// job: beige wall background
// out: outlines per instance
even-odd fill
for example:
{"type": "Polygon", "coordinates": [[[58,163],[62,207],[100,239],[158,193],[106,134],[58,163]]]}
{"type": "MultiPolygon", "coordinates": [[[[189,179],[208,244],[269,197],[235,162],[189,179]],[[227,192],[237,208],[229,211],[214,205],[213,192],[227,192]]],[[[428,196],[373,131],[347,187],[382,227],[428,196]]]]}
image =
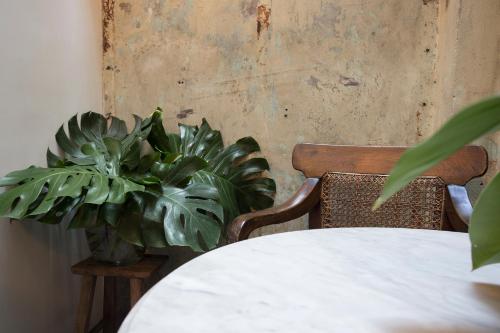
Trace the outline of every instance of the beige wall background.
{"type": "MultiPolygon", "coordinates": [[[[105,20],[104,85],[105,111],[129,119],[131,114],[148,115],[155,106],[162,106],[166,112],[165,127],[175,132],[177,123],[199,124],[203,117],[222,132],[227,143],[250,134],[261,143],[263,154],[270,160],[273,176],[278,182],[277,202],[282,202],[301,184],[302,176],[291,167],[291,153],[295,144],[303,142],[378,145],[412,145],[431,133],[447,118],[465,104],[499,90],[499,41],[500,1],[490,0],[208,0],[201,1],[184,0],[105,0],[104,4],[105,20]]],[[[263,232],[300,229],[307,225],[303,219],[282,226],[269,228],[263,232]]],[[[493,167],[498,157],[495,138],[481,141],[490,149],[493,167]]]]}
{"type": "MultiPolygon", "coordinates": [[[[438,45],[440,50],[436,69],[436,74],[439,84],[436,94],[436,115],[434,128],[440,125],[462,107],[486,96],[500,93],[500,1],[494,0],[441,0],[440,4],[438,45]]],[[[485,146],[489,153],[490,165],[486,180],[500,170],[497,162],[500,157],[498,149],[500,142],[500,135],[497,133],[476,142],[485,146]]],[[[470,189],[473,195],[477,190],[473,185],[470,189]]]]}
{"type": "MultiPolygon", "coordinates": [[[[99,1],[79,0],[24,0],[20,1],[0,1],[0,39],[2,43],[0,54],[0,98],[2,105],[0,116],[0,151],[2,155],[0,170],[2,176],[11,170],[23,168],[32,164],[45,165],[45,150],[54,144],[53,137],[58,127],[73,114],[90,110],[102,111],[102,87],[101,8],[99,1]]],[[[88,255],[86,242],[80,233],[66,231],[63,226],[48,226],[37,223],[0,221],[0,331],[9,333],[54,332],[66,333],[74,331],[75,316],[79,290],[79,280],[70,273],[70,265],[88,255]]]]}
{"type": "MultiPolygon", "coordinates": [[[[255,137],[261,145],[263,153],[271,162],[272,174],[278,184],[277,202],[283,201],[299,187],[303,177],[291,167],[291,153],[295,143],[310,142],[345,144],[412,144],[425,130],[424,115],[431,116],[436,44],[438,6],[434,2],[424,5],[419,1],[384,0],[380,1],[338,0],[332,1],[277,0],[269,1],[116,1],[113,19],[109,26],[111,46],[105,54],[105,110],[126,118],[133,112],[146,116],[157,104],[167,111],[165,123],[168,129],[174,131],[179,121],[197,125],[204,116],[214,127],[220,128],[227,143],[248,135],[255,137]]],[[[305,227],[304,219],[289,224],[286,228],[291,230],[305,227]]]]}

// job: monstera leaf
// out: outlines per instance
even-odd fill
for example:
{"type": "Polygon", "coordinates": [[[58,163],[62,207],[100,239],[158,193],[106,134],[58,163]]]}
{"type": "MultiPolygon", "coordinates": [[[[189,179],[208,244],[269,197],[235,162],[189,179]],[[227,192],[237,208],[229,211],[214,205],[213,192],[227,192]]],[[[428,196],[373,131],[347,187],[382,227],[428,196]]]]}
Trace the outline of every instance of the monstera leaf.
{"type": "Polygon", "coordinates": [[[218,202],[218,193],[216,188],[207,185],[199,184],[188,185],[192,175],[206,166],[206,161],[196,156],[179,157],[172,163],[159,159],[151,164],[151,171],[146,177],[149,183],[144,193],[134,193],[132,203],[125,209],[127,216],[119,221],[119,231],[122,237],[132,243],[143,246],[164,246],[164,244],[190,246],[195,252],[213,248],[218,244],[222,230],[223,208],[218,202]]]}
{"type": "Polygon", "coordinates": [[[125,166],[129,169],[134,169],[140,161],[141,143],[148,135],[151,128],[151,121],[148,117],[145,121],[134,115],[135,123],[134,129],[128,134],[125,122],[115,117],[111,117],[111,121],[108,127],[106,118],[100,114],[92,112],[86,112],[81,117],[80,125],[78,124],[77,115],[73,116],[68,122],[68,127],[69,137],[66,133],[62,125],[55,135],[57,144],[64,153],[62,158],[58,157],[49,150],[47,152],[47,160],[49,167],[59,167],[69,163],[86,166],[91,165],[95,166],[100,172],[115,176],[120,174],[121,168],[125,166]]]}
{"type": "Polygon", "coordinates": [[[272,206],[274,201],[273,197],[276,190],[276,186],[274,180],[260,176],[263,172],[269,170],[269,165],[266,159],[262,158],[251,158],[238,164],[237,160],[247,156],[253,152],[259,151],[259,147],[253,138],[244,138],[239,140],[234,144],[221,151],[215,158],[209,161],[206,169],[200,171],[193,175],[192,183],[210,184],[218,189],[221,199],[221,203],[225,208],[227,215],[226,222],[230,221],[239,215],[250,211],[263,209],[272,206]]]}
{"type": "Polygon", "coordinates": [[[157,109],[152,118],[152,128],[148,140],[152,146],[166,155],[178,154],[185,156],[198,156],[206,161],[207,166],[193,175],[191,180],[191,184],[205,184],[217,188],[225,213],[224,221],[227,223],[240,214],[255,210],[267,208],[273,205],[276,188],[274,180],[263,176],[263,172],[269,170],[269,164],[265,158],[249,158],[250,154],[259,152],[260,148],[257,142],[251,137],[246,137],[239,140],[234,144],[224,148],[220,132],[213,130],[204,118],[199,128],[195,126],[179,125],[180,135],[167,133],[163,127],[161,109],[157,109]]]}
{"type": "Polygon", "coordinates": [[[222,229],[221,224],[223,220],[223,210],[220,204],[216,200],[218,199],[217,190],[210,186],[199,184],[193,184],[183,189],[172,186],[162,186],[161,191],[153,194],[156,198],[153,205],[149,205],[146,209],[145,216],[150,220],[162,220],[167,242],[171,245],[189,246],[196,251],[201,251],[214,248],[218,244],[222,229]]]}
{"type": "Polygon", "coordinates": [[[0,194],[0,215],[17,219],[44,214],[53,208],[57,200],[65,197],[74,198],[82,198],[84,203],[99,205],[106,202],[113,203],[120,203],[125,201],[125,194],[132,191],[143,191],[144,187],[123,178],[105,176],[92,167],[78,166],[69,166],[62,168],[39,168],[33,167],[23,170],[12,172],[0,180],[0,186],[7,186],[18,185],[0,194]]]}

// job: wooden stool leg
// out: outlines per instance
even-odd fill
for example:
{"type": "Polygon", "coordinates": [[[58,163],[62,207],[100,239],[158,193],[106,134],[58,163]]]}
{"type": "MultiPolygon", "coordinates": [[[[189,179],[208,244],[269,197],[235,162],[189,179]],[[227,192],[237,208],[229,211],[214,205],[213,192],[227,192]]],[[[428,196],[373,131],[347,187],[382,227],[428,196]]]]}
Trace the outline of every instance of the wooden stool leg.
{"type": "Polygon", "coordinates": [[[132,278],[130,280],[130,308],[131,308],[135,305],[142,295],[142,283],[143,283],[142,279],[132,278]]]}
{"type": "Polygon", "coordinates": [[[115,277],[110,277],[106,276],[104,279],[104,288],[103,311],[103,333],[115,333],[118,329],[119,322],[118,316],[117,309],[117,292],[116,290],[117,286],[117,282],[115,277]]]}
{"type": "Polygon", "coordinates": [[[96,276],[90,275],[83,275],[81,285],[80,298],[77,313],[76,333],[85,333],[88,331],[92,308],[93,298],[95,289],[96,281],[96,276]]]}

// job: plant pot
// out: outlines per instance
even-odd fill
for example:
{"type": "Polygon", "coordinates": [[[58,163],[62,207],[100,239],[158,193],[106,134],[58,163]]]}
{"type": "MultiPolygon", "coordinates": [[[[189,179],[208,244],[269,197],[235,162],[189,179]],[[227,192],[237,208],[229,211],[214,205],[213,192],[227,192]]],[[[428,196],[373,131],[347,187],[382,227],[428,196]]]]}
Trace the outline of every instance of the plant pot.
{"type": "Polygon", "coordinates": [[[86,229],[86,236],[89,247],[93,257],[95,260],[117,266],[123,266],[135,263],[141,260],[144,255],[144,248],[136,246],[120,238],[116,230],[108,225],[102,225],[102,226],[86,229]]]}

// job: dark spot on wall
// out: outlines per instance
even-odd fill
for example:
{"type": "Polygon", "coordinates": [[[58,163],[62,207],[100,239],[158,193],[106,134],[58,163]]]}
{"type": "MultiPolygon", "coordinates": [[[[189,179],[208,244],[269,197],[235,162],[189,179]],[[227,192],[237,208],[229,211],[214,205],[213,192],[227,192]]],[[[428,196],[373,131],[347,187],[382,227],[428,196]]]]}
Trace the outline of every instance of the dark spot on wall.
{"type": "Polygon", "coordinates": [[[114,12],[115,0],[102,0],[103,26],[103,52],[105,53],[112,47],[111,40],[111,30],[113,25],[114,17],[114,12]]]}
{"type": "Polygon", "coordinates": [[[340,80],[339,80],[342,85],[347,86],[359,86],[359,82],[353,78],[344,76],[340,76],[340,80]]]}
{"type": "Polygon", "coordinates": [[[259,39],[263,30],[269,28],[270,22],[271,8],[269,8],[265,5],[259,5],[257,8],[257,38],[259,39]]]}
{"type": "Polygon", "coordinates": [[[185,83],[184,80],[179,80],[176,82],[180,85],[183,85],[185,83]]]}
{"type": "Polygon", "coordinates": [[[422,0],[424,5],[426,5],[436,0],[422,0]]]}
{"type": "Polygon", "coordinates": [[[427,103],[426,102],[422,102],[421,105],[422,107],[426,107],[427,105],[427,103]]]}
{"type": "Polygon", "coordinates": [[[428,49],[427,47],[425,50],[426,53],[429,53],[430,51],[429,47],[428,49]]]}
{"type": "Polygon", "coordinates": [[[320,80],[317,78],[311,75],[309,79],[307,81],[308,84],[313,87],[317,89],[317,90],[321,90],[321,88],[319,86],[320,80]]]}
{"type": "Polygon", "coordinates": [[[125,13],[130,14],[131,12],[132,5],[131,4],[126,2],[123,2],[119,4],[120,9],[124,11],[125,13]]]}
{"type": "Polygon", "coordinates": [[[116,65],[112,66],[111,65],[107,65],[105,68],[105,70],[109,71],[113,71],[117,73],[121,72],[120,71],[116,65]]]}
{"type": "Polygon", "coordinates": [[[175,116],[179,119],[184,119],[188,117],[188,115],[190,115],[194,113],[194,110],[192,109],[186,109],[181,111],[175,116]]]}
{"type": "Polygon", "coordinates": [[[241,3],[241,13],[245,18],[252,17],[256,14],[257,10],[258,0],[243,0],[241,3]]]}
{"type": "Polygon", "coordinates": [[[416,125],[417,135],[418,137],[422,137],[423,135],[420,127],[421,121],[421,112],[418,110],[416,113],[416,125]]]}

